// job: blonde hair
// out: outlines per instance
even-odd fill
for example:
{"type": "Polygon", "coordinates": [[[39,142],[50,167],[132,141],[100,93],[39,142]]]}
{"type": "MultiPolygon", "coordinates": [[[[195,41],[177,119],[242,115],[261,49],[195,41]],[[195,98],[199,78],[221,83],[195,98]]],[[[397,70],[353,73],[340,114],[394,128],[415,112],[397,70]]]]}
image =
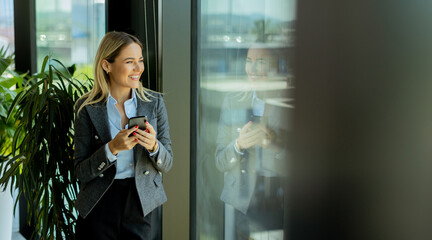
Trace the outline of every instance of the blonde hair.
{"type": "MultiPolygon", "coordinates": [[[[105,60],[112,64],[120,53],[122,49],[130,44],[135,43],[139,45],[142,50],[143,46],[139,39],[134,36],[124,32],[108,32],[103,38],[100,43],[95,57],[94,66],[94,85],[90,92],[83,95],[75,104],[75,108],[80,101],[80,100],[85,99],[77,111],[78,114],[85,106],[107,101],[109,94],[109,75],[103,70],[101,62],[105,60]]],[[[148,89],[147,89],[140,84],[139,87],[135,89],[137,97],[146,102],[152,102],[147,96],[153,96],[148,92],[154,92],[148,89]]]]}

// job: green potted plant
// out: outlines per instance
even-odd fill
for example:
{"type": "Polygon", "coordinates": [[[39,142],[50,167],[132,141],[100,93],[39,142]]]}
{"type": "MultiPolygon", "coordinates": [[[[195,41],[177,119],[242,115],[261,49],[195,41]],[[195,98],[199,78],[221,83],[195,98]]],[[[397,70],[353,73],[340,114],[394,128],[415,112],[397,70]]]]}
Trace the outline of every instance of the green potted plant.
{"type": "Polygon", "coordinates": [[[73,142],[74,103],[83,94],[88,91],[91,84],[84,84],[73,77],[74,67],[66,68],[60,61],[46,57],[40,72],[26,80],[22,90],[16,96],[9,110],[8,119],[15,118],[17,124],[12,143],[12,157],[2,160],[5,170],[0,181],[0,185],[6,186],[11,181],[15,187],[19,187],[19,195],[24,194],[27,200],[28,210],[28,223],[33,222],[34,230],[31,239],[74,239],[74,227],[77,215],[73,206],[78,190],[78,186],[74,172],[73,157],[74,153],[73,142]]]}
{"type": "MultiPolygon", "coordinates": [[[[12,104],[13,100],[21,89],[20,87],[26,74],[20,75],[13,71],[11,67],[14,61],[14,55],[7,53],[7,47],[2,47],[0,50],[0,158],[0,162],[7,159],[11,154],[11,144],[16,126],[16,122],[12,117],[7,121],[8,110],[12,104]]],[[[11,193],[13,189],[10,184],[4,186],[0,191],[0,239],[10,239],[12,235],[13,203],[13,199],[11,193]]],[[[0,179],[2,176],[2,169],[0,165],[0,179]]]]}
{"type": "Polygon", "coordinates": [[[7,53],[7,48],[3,46],[0,50],[0,158],[4,158],[11,154],[11,145],[16,126],[16,121],[12,118],[8,118],[8,111],[13,101],[16,96],[21,90],[20,86],[22,85],[23,81],[27,74],[20,75],[11,69],[10,68],[14,61],[14,57],[13,54],[9,55],[7,53]]]}

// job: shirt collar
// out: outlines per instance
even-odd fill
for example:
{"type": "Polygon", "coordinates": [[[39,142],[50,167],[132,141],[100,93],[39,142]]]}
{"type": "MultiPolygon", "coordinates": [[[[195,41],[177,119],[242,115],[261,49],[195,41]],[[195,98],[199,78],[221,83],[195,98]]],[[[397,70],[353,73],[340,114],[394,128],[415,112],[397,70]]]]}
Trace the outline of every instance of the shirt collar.
{"type": "Polygon", "coordinates": [[[112,96],[109,92],[108,102],[107,100],[107,105],[115,105],[117,102],[112,96]]]}
{"type": "MultiPolygon", "coordinates": [[[[137,107],[137,100],[136,93],[134,89],[132,89],[132,98],[125,101],[127,102],[124,103],[128,103],[129,101],[133,101],[134,106],[137,107]]],[[[117,104],[117,102],[112,96],[110,92],[109,91],[109,95],[108,99],[107,104],[108,105],[112,104],[113,105],[117,104]]]]}
{"type": "Polygon", "coordinates": [[[135,107],[137,107],[137,100],[136,93],[135,89],[132,89],[132,98],[131,98],[133,102],[135,107]]]}

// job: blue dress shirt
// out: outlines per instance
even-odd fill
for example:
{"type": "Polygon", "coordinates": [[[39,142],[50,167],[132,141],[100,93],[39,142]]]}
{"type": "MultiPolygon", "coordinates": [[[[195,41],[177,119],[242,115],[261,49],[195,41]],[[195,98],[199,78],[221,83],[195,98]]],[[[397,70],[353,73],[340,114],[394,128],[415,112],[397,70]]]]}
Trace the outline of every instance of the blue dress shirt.
{"type": "MultiPolygon", "coordinates": [[[[110,151],[107,143],[105,146],[105,150],[108,158],[110,162],[117,161],[116,167],[117,169],[115,179],[122,179],[127,178],[134,177],[134,154],[133,149],[121,151],[116,155],[115,155],[110,151]]],[[[121,116],[118,110],[115,105],[117,102],[110,94],[107,103],[107,112],[110,131],[112,139],[122,130],[121,121],[121,116]]],[[[132,90],[132,98],[125,101],[124,105],[125,113],[128,118],[136,117],[137,111],[137,103],[136,94],[134,90],[132,90]]],[[[150,157],[158,153],[159,147],[154,153],[150,153],[150,157]]],[[[128,124],[126,124],[125,129],[128,129],[128,124]]]]}

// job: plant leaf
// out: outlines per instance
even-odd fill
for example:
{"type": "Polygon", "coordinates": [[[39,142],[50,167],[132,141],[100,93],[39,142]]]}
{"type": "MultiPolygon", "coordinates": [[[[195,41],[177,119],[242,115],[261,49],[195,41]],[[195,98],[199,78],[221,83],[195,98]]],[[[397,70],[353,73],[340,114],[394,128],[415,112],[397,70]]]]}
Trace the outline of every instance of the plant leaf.
{"type": "Polygon", "coordinates": [[[0,57],[0,75],[2,75],[6,70],[13,62],[13,59],[11,58],[6,58],[0,57]]]}

